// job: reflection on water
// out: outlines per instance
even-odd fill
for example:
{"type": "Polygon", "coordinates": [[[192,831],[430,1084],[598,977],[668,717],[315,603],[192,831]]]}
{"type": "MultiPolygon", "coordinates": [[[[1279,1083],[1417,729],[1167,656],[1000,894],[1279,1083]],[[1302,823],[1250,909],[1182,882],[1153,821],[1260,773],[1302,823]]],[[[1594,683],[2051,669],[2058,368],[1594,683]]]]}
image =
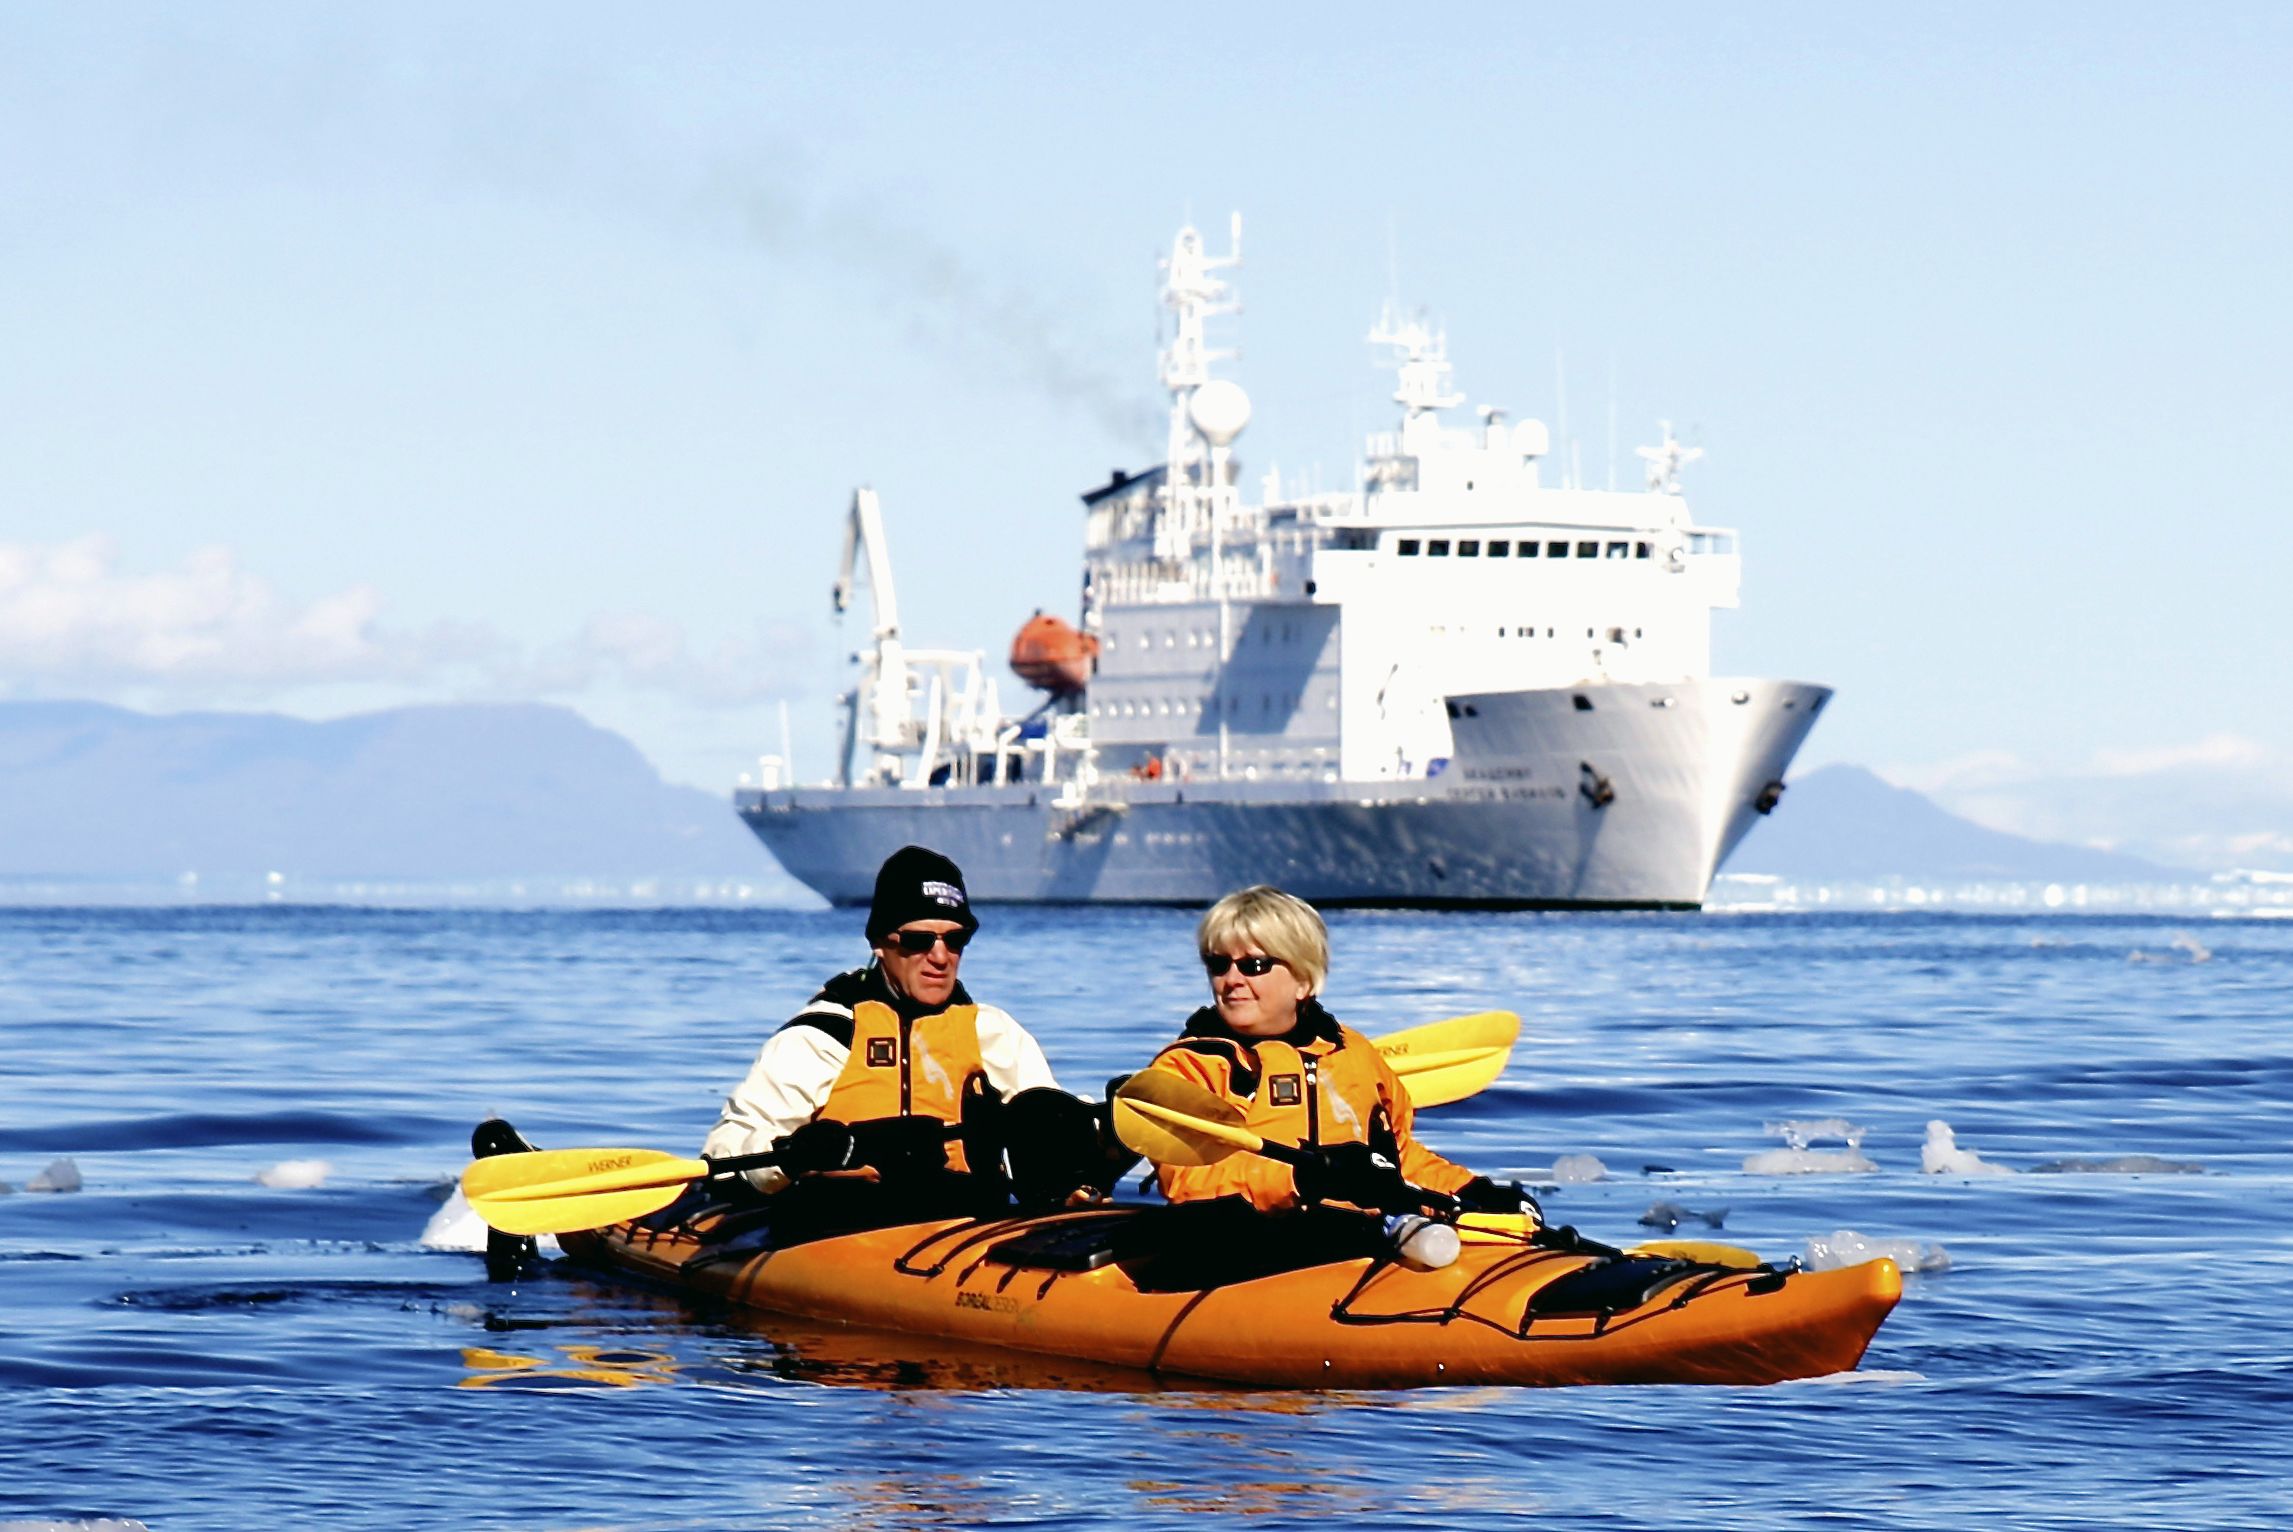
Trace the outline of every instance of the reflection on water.
{"type": "Polygon", "coordinates": [[[1253,1480],[1207,1484],[1165,1480],[1132,1480],[1128,1485],[1144,1507],[1188,1514],[1216,1513],[1249,1517],[1299,1516],[1303,1515],[1356,1516],[1372,1511],[1380,1502],[1364,1485],[1327,1477],[1253,1480]]]}
{"type": "Polygon", "coordinates": [[[556,1357],[511,1353],[476,1346],[461,1349],[462,1364],[470,1373],[458,1383],[462,1388],[569,1388],[589,1386],[626,1387],[671,1383],[679,1365],[667,1352],[590,1345],[570,1344],[551,1348],[556,1357]]]}

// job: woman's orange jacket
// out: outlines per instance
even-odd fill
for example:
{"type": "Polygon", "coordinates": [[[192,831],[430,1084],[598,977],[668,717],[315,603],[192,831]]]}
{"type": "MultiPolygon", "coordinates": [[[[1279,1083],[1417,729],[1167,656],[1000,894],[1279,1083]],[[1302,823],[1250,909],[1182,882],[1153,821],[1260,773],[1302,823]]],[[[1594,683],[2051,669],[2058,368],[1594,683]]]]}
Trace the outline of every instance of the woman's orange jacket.
{"type": "MultiPolygon", "coordinates": [[[[1405,1088],[1369,1039],[1338,1023],[1318,1002],[1308,998],[1299,1007],[1298,1024],[1281,1039],[1244,1039],[1227,1028],[1212,1006],[1194,1013],[1179,1040],[1160,1052],[1149,1067],[1167,1070],[1223,1096],[1245,1112],[1245,1127],[1271,1143],[1312,1147],[1365,1142],[1388,1152],[1409,1182],[1433,1191],[1453,1193],[1475,1177],[1473,1172],[1426,1149],[1412,1134],[1413,1109],[1405,1088]]],[[[1158,1166],[1160,1189],[1174,1203],[1240,1195],[1266,1213],[1302,1208],[1291,1167],[1256,1154],[1238,1152],[1209,1166],[1158,1166]]]]}

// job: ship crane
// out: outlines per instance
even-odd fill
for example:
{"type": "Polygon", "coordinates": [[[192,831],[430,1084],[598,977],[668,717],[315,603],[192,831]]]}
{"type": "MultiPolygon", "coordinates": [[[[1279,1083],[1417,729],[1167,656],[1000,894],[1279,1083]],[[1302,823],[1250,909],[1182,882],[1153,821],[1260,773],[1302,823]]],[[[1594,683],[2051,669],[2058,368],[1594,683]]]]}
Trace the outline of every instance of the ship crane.
{"type": "Polygon", "coordinates": [[[944,781],[947,768],[993,739],[1000,702],[978,651],[907,648],[901,637],[896,593],[878,497],[871,488],[856,489],[847,517],[838,574],[831,591],[834,610],[840,616],[852,605],[856,577],[865,569],[871,606],[870,643],[852,656],[863,668],[857,685],[838,699],[845,709],[845,733],[840,782],[847,787],[855,785],[854,762],[863,744],[872,754],[859,785],[928,786],[944,781]]]}

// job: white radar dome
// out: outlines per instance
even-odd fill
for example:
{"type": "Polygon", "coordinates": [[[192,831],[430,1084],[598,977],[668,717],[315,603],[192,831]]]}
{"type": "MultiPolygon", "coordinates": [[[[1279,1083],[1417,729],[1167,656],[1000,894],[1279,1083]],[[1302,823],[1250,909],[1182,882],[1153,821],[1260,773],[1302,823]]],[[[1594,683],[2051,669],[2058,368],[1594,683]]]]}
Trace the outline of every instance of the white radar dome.
{"type": "Polygon", "coordinates": [[[1512,434],[1514,450],[1524,457],[1534,458],[1546,456],[1549,451],[1549,433],[1543,422],[1533,419],[1522,421],[1514,427],[1512,434]]]}
{"type": "Polygon", "coordinates": [[[1249,422],[1251,407],[1245,391],[1231,380],[1213,379],[1198,387],[1190,397],[1189,414],[1197,430],[1215,446],[1224,447],[1231,444],[1249,422]]]}

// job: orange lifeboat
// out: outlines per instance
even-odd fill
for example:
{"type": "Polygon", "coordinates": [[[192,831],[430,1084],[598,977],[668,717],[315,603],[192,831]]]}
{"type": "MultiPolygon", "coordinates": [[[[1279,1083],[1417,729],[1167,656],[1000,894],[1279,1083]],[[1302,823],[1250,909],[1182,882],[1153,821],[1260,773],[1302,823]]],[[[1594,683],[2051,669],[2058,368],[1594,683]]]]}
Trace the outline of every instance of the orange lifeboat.
{"type": "Polygon", "coordinates": [[[1096,636],[1081,632],[1059,618],[1038,610],[1020,629],[1013,642],[1009,662],[1013,671],[1028,684],[1057,696],[1077,695],[1087,687],[1101,645],[1096,636]]]}

